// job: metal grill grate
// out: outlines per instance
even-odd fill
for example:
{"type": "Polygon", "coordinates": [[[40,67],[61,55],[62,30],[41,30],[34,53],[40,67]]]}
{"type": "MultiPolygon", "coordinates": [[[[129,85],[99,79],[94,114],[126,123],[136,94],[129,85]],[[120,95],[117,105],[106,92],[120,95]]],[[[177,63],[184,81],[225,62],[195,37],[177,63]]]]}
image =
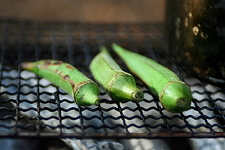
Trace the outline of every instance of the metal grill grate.
{"type": "MultiPolygon", "coordinates": [[[[0,22],[1,49],[0,58],[0,76],[1,80],[0,95],[0,137],[57,137],[64,138],[68,137],[72,138],[119,138],[123,139],[136,138],[190,138],[225,137],[224,126],[225,122],[224,113],[225,109],[224,104],[225,91],[224,87],[219,87],[208,84],[193,77],[182,71],[177,64],[173,63],[172,58],[168,56],[163,39],[163,25],[155,23],[127,24],[100,24],[49,22],[16,21],[1,19],[0,22]],[[73,99],[60,89],[56,87],[46,80],[39,77],[32,73],[23,70],[19,67],[19,63],[26,61],[33,61],[43,59],[58,59],[69,63],[75,66],[90,78],[92,78],[88,68],[90,61],[98,52],[98,47],[103,44],[109,47],[113,42],[117,42],[122,46],[133,51],[138,52],[156,60],[176,72],[191,88],[194,98],[190,110],[179,114],[173,114],[166,111],[162,106],[157,99],[153,97],[141,82],[137,79],[138,87],[144,91],[145,95],[145,100],[139,103],[133,102],[129,102],[117,103],[112,101],[104,91],[100,92],[102,101],[100,106],[79,107],[74,103],[73,99]]],[[[112,53],[116,61],[126,70],[126,67],[116,55],[112,53]]]]}

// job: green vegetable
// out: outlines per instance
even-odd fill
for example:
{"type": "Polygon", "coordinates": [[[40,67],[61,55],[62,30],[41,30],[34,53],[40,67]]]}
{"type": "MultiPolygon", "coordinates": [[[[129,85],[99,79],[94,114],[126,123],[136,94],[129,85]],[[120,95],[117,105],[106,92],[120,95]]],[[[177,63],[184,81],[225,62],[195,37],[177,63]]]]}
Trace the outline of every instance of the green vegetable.
{"type": "Polygon", "coordinates": [[[91,105],[93,104],[98,105],[99,103],[99,97],[100,91],[98,85],[88,78],[82,73],[74,67],[72,65],[56,60],[39,60],[41,61],[31,62],[25,62],[21,64],[22,68],[33,72],[40,76],[45,78],[47,79],[68,93],[73,97],[74,97],[77,104],[83,106],[91,105]]]}
{"type": "Polygon", "coordinates": [[[94,78],[106,91],[113,100],[118,101],[136,100],[138,101],[143,100],[144,94],[136,87],[136,83],[132,75],[126,72],[124,72],[112,58],[105,46],[100,48],[100,53],[96,55],[94,59],[91,61],[90,65],[90,69],[94,78]]]}
{"type": "Polygon", "coordinates": [[[137,76],[146,84],[153,95],[157,96],[164,107],[164,108],[170,112],[178,113],[189,109],[191,104],[192,96],[191,92],[188,86],[188,85],[181,81],[177,75],[167,68],[148,58],[139,54],[126,50],[118,45],[116,44],[112,44],[112,47],[114,51],[118,54],[125,63],[132,73],[133,73],[137,76]]]}

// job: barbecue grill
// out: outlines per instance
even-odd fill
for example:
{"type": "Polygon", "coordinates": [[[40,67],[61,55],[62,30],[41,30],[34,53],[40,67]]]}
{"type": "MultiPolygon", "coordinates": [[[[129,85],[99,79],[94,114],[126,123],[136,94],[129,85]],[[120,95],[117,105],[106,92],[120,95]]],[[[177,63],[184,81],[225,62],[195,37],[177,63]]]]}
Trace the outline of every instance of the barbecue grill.
{"type": "Polygon", "coordinates": [[[225,88],[220,86],[209,84],[191,75],[187,70],[183,70],[181,65],[177,64],[167,50],[164,37],[164,26],[160,23],[122,23],[118,24],[96,23],[62,22],[35,21],[6,19],[2,18],[0,21],[0,37],[1,41],[0,66],[1,89],[0,110],[0,138],[53,138],[102,139],[130,139],[134,138],[145,139],[210,138],[225,138],[225,119],[224,114],[225,88]],[[72,98],[66,93],[46,80],[28,71],[22,70],[19,64],[24,61],[34,61],[44,59],[58,59],[72,64],[90,78],[92,78],[89,69],[89,64],[92,59],[99,51],[99,46],[104,45],[109,48],[113,57],[124,70],[128,71],[122,61],[111,51],[110,46],[113,43],[117,43],[125,48],[149,57],[168,67],[181,77],[190,87],[193,95],[193,99],[190,110],[180,113],[173,114],[166,111],[162,106],[158,99],[152,95],[143,83],[136,76],[137,86],[144,92],[145,98],[142,102],[114,102],[102,89],[100,94],[101,100],[100,106],[91,106],[85,107],[77,106],[72,98]]]}

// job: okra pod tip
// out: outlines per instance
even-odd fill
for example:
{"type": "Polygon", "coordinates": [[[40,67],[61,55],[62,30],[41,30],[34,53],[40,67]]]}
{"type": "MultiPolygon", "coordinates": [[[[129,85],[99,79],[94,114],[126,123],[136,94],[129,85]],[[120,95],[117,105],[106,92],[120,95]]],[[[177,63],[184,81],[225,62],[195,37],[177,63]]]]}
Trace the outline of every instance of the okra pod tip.
{"type": "Polygon", "coordinates": [[[32,69],[34,66],[34,64],[30,62],[23,62],[20,64],[21,68],[28,70],[32,69]]]}
{"type": "Polygon", "coordinates": [[[138,90],[136,92],[135,90],[132,94],[133,99],[139,101],[143,100],[144,99],[144,95],[142,91],[138,90]]]}
{"type": "Polygon", "coordinates": [[[98,96],[100,92],[99,93],[99,89],[97,85],[94,84],[96,83],[92,83],[90,84],[86,84],[82,85],[82,88],[80,88],[76,91],[75,96],[76,101],[78,105],[86,106],[91,105],[99,105],[100,101],[100,100],[99,96],[98,96]]]}
{"type": "Polygon", "coordinates": [[[174,112],[179,113],[183,111],[185,111],[189,109],[191,104],[192,96],[190,89],[184,82],[178,81],[170,81],[165,88],[159,96],[159,98],[166,110],[171,111],[169,112],[174,112]]]}
{"type": "Polygon", "coordinates": [[[112,79],[110,83],[109,83],[107,88],[108,90],[108,92],[112,98],[113,99],[119,101],[123,101],[130,100],[139,101],[143,100],[144,96],[143,92],[139,89],[136,86],[134,78],[130,75],[130,74],[122,72],[124,73],[118,73],[115,78],[112,79]]]}

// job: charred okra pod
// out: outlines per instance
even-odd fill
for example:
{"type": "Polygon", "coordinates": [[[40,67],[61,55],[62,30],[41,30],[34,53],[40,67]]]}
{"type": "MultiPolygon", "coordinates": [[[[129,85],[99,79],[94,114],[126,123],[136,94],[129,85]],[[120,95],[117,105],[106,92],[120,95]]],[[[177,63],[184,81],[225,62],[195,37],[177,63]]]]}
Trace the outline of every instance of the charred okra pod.
{"type": "Polygon", "coordinates": [[[95,58],[91,61],[90,65],[90,69],[94,78],[106,91],[113,100],[118,101],[125,101],[130,100],[139,101],[143,99],[143,92],[141,91],[137,88],[135,80],[132,75],[128,73],[123,71],[113,59],[106,48],[107,47],[101,47],[100,49],[100,53],[95,56],[95,58]]]}
{"type": "Polygon", "coordinates": [[[167,68],[152,60],[151,59],[136,53],[126,50],[118,45],[113,43],[112,47],[113,49],[120,57],[125,63],[131,72],[137,76],[147,85],[149,89],[152,93],[153,94],[158,97],[165,109],[171,112],[177,113],[188,110],[190,108],[192,97],[192,95],[188,85],[181,81],[179,77],[177,75],[167,68]]]}
{"type": "Polygon", "coordinates": [[[22,68],[33,72],[42,77],[47,79],[54,84],[62,89],[73,97],[74,97],[77,104],[81,106],[85,106],[95,104],[93,105],[98,105],[99,103],[99,96],[98,98],[100,91],[98,85],[88,78],[82,73],[77,69],[71,65],[61,61],[55,60],[39,60],[41,61],[31,62],[25,62],[21,64],[22,68]]]}

